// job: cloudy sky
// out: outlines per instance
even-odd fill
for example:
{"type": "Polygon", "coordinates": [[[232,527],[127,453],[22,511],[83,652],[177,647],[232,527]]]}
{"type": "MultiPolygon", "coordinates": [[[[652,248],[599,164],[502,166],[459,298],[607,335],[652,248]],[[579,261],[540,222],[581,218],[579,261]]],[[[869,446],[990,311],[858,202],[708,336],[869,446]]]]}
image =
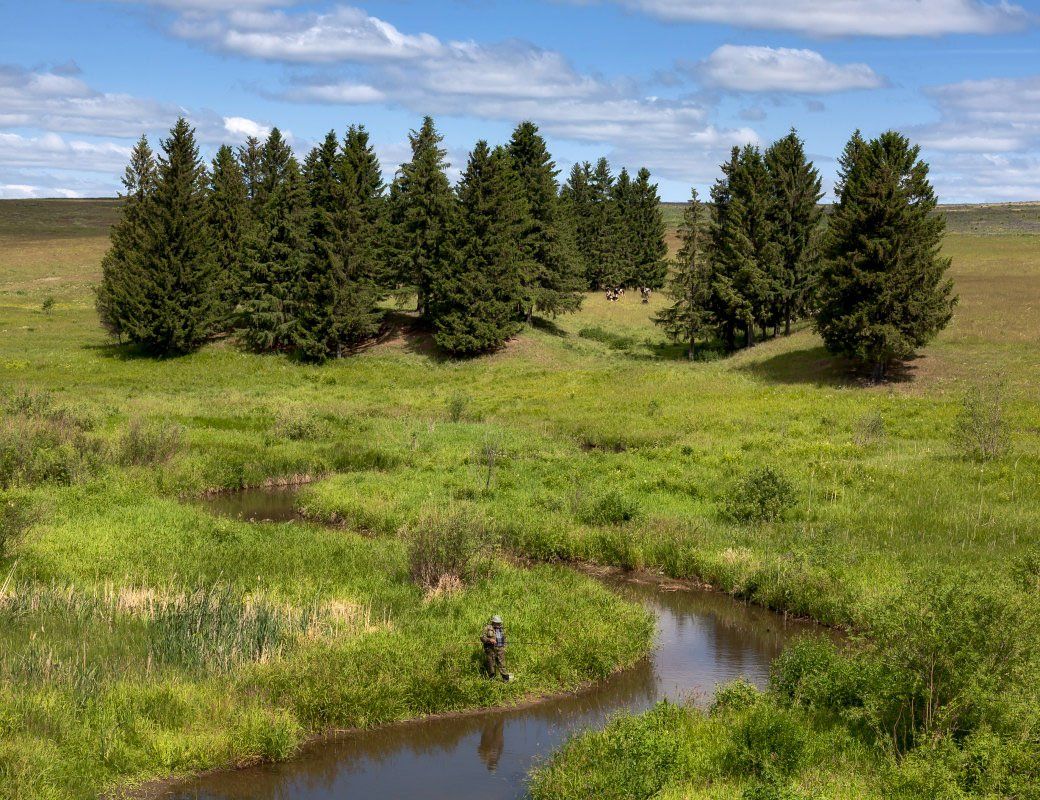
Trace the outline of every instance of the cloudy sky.
{"type": "Polygon", "coordinates": [[[281,0],[35,0],[29,4],[4,0],[0,23],[0,197],[114,195],[133,139],[146,132],[155,143],[180,113],[190,117],[208,156],[220,142],[238,143],[277,124],[302,154],[328,130],[362,122],[371,132],[389,177],[407,154],[407,133],[428,112],[436,117],[456,168],[477,139],[504,142],[516,121],[532,118],[544,130],[561,168],[606,154],[616,166],[650,167],[666,200],[686,199],[691,184],[703,189],[713,181],[730,146],[750,141],[764,145],[796,126],[829,184],[843,143],[855,127],[871,135],[896,127],[921,144],[944,202],[1040,199],[1040,0],[546,0],[358,0],[346,3],[281,0]]]}

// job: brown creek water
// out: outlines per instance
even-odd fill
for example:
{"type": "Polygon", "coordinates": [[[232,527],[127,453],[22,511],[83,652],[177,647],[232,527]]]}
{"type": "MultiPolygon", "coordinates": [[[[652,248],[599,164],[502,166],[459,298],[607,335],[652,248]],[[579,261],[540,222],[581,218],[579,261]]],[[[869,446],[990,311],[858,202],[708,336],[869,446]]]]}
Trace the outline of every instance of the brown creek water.
{"type": "MultiPolygon", "coordinates": [[[[722,594],[681,587],[645,577],[613,575],[602,579],[612,588],[644,603],[658,618],[655,650],[638,664],[585,691],[518,708],[425,719],[372,730],[344,733],[310,743],[291,761],[240,770],[213,773],[170,788],[165,796],[186,800],[195,798],[211,800],[350,800],[372,798],[387,800],[503,800],[524,797],[529,771],[578,731],[602,726],[619,711],[641,712],[663,699],[707,704],[716,686],[741,676],[764,687],[770,663],[791,639],[815,628],[740,602],[722,594]]],[[[243,520],[294,520],[293,492],[264,490],[224,495],[205,501],[213,511],[243,520]]]]}

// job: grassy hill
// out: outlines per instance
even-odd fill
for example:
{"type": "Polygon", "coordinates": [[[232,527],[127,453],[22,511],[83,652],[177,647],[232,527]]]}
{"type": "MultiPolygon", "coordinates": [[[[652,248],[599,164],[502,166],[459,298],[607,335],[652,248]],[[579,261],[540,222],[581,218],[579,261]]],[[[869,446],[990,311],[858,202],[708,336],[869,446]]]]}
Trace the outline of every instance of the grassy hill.
{"type": "MultiPolygon", "coordinates": [[[[645,620],[581,580],[562,586],[557,571],[505,572],[494,582],[445,601],[452,621],[422,641],[423,657],[447,665],[437,680],[347,696],[331,690],[361,666],[380,676],[397,636],[435,616],[405,577],[407,553],[394,534],[444,507],[478,520],[515,552],[542,561],[585,559],[694,577],[764,605],[859,630],[903,603],[926,582],[984,587],[1016,599],[1040,546],[1040,430],[1040,246],[1035,205],[951,209],[946,247],[961,300],[953,323],[890,384],[867,387],[805,327],[727,359],[688,364],[650,322],[661,296],[644,306],[632,293],[617,304],[591,294],[578,314],[537,322],[495,357],[459,362],[442,359],[406,314],[396,313],[384,336],[357,356],[318,368],[248,353],[223,340],[190,357],[161,361],[136,358],[106,340],[93,313],[91,293],[113,211],[112,201],[11,201],[0,203],[0,391],[5,395],[0,464],[16,463],[29,436],[47,458],[30,466],[46,480],[11,479],[10,500],[30,504],[36,521],[0,565],[25,592],[67,609],[52,622],[38,610],[1,620],[0,776],[26,797],[88,797],[101,787],[248,758],[285,756],[306,730],[400,718],[429,709],[515,700],[514,687],[488,694],[469,681],[465,659],[444,654],[452,636],[465,636],[487,604],[528,595],[530,624],[551,642],[553,591],[565,591],[595,620],[624,619],[632,642],[622,649],[598,621],[584,653],[586,672],[560,672],[577,655],[547,647],[528,664],[540,690],[572,684],[632,659],[645,644],[645,620]],[[148,627],[132,614],[76,655],[85,670],[69,666],[85,635],[113,625],[100,598],[123,592],[185,594],[219,581],[240,609],[256,598],[298,609],[321,587],[323,600],[390,614],[394,630],[362,626],[343,642],[309,641],[266,663],[243,657],[217,675],[175,660],[157,671],[149,655],[148,627]],[[211,518],[177,498],[292,475],[328,476],[300,493],[307,512],[383,538],[330,541],[319,528],[249,527],[211,518]],[[738,523],[729,512],[745,478],[764,465],[784,476],[792,509],[783,522],[738,523]],[[995,432],[1005,445],[988,461],[973,457],[974,439],[995,432]],[[40,672],[50,662],[66,665],[65,672],[40,672]]],[[[800,791],[819,797],[883,796],[876,758],[851,745],[843,783],[841,758],[793,774],[800,791]]],[[[743,783],[676,772],[675,797],[739,797],[743,783]]],[[[1007,689],[1035,712],[1035,679],[1007,689]]],[[[603,749],[590,745],[559,768],[565,784],[583,752],[604,761],[603,749]]],[[[702,743],[730,723],[689,738],[702,743]]]]}

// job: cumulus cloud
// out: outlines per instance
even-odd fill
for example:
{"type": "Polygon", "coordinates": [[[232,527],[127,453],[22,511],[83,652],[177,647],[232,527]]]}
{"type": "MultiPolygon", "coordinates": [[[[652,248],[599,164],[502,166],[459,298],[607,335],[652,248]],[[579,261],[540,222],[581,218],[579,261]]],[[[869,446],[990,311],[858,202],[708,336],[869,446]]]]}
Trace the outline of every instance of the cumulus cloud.
{"type": "Polygon", "coordinates": [[[927,92],[939,108],[940,120],[934,124],[914,127],[911,131],[926,146],[934,150],[985,153],[1009,153],[1040,149],[1040,75],[1017,78],[1000,78],[964,81],[931,88],[927,92]]]}
{"type": "Polygon", "coordinates": [[[236,116],[223,118],[224,128],[227,133],[235,140],[244,140],[249,137],[265,138],[271,133],[271,127],[256,122],[250,119],[236,116]]]}
{"type": "Polygon", "coordinates": [[[746,92],[785,92],[811,94],[823,94],[850,90],[879,88],[884,85],[884,80],[868,65],[860,63],[840,65],[828,61],[818,52],[806,49],[775,48],[760,46],[742,46],[726,44],[720,47],[695,67],[695,71],[708,86],[727,90],[746,92]]]}
{"type": "Polygon", "coordinates": [[[439,54],[444,45],[435,37],[429,34],[407,35],[390,23],[370,15],[358,8],[339,6],[326,13],[291,14],[281,11],[251,10],[233,10],[225,15],[184,15],[173,25],[172,32],[181,37],[203,41],[222,51],[256,58],[295,63],[327,63],[341,61],[363,61],[407,60],[439,54]]]}
{"type": "Polygon", "coordinates": [[[10,168],[40,167],[70,169],[100,172],[117,172],[125,166],[130,154],[130,147],[107,141],[99,142],[67,139],[52,132],[33,137],[0,132],[0,164],[10,168]]]}
{"type": "Polygon", "coordinates": [[[978,0],[829,0],[790,0],[780,3],[767,0],[638,0],[606,0],[668,21],[729,24],[745,28],[787,30],[818,36],[864,35],[882,37],[933,36],[949,34],[992,34],[1021,29],[1030,23],[1031,17],[1022,7],[1007,1],[985,2],[978,0]]]}

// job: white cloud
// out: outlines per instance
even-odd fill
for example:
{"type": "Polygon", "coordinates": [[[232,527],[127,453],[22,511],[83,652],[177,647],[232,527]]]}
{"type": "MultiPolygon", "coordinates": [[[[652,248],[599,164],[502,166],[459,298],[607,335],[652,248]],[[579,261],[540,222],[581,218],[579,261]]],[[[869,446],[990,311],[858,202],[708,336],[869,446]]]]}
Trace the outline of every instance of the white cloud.
{"type": "Polygon", "coordinates": [[[745,28],[789,30],[818,36],[864,35],[882,37],[935,36],[950,34],[991,34],[1020,29],[1029,24],[1031,17],[1022,7],[1005,0],[998,2],[982,2],[975,0],[791,0],[779,3],[772,0],[609,0],[631,9],[644,12],[668,21],[729,24],[745,28]]]}
{"type": "Polygon", "coordinates": [[[117,174],[129,160],[130,147],[110,142],[98,142],[66,139],[52,131],[35,137],[28,137],[17,134],[0,132],[0,164],[7,168],[41,167],[117,174]]]}
{"type": "Polygon", "coordinates": [[[326,13],[289,14],[282,11],[234,10],[222,16],[185,15],[175,23],[172,30],[177,36],[204,41],[219,50],[256,58],[295,63],[328,63],[344,61],[362,61],[406,60],[437,54],[444,47],[437,38],[428,34],[406,35],[391,24],[353,7],[339,6],[326,13]]]}
{"type": "Polygon", "coordinates": [[[931,88],[927,92],[938,105],[940,120],[932,125],[918,126],[910,130],[924,145],[935,150],[984,153],[1009,153],[1040,149],[1040,75],[1018,78],[1003,78],[964,81],[931,88]]]}
{"type": "Polygon", "coordinates": [[[247,137],[265,138],[270,134],[271,128],[244,117],[233,116],[223,118],[224,129],[235,141],[244,141],[247,137]]]}
{"type": "Polygon", "coordinates": [[[0,199],[25,199],[58,197],[67,198],[77,198],[83,196],[79,191],[63,187],[41,186],[29,184],[0,184],[0,199]]]}
{"type": "Polygon", "coordinates": [[[727,44],[717,48],[707,59],[696,65],[696,71],[707,85],[727,90],[747,92],[785,92],[815,94],[823,94],[849,90],[878,88],[884,85],[884,80],[867,65],[860,63],[840,65],[828,61],[818,52],[807,49],[773,48],[760,46],[740,46],[727,44]]]}

